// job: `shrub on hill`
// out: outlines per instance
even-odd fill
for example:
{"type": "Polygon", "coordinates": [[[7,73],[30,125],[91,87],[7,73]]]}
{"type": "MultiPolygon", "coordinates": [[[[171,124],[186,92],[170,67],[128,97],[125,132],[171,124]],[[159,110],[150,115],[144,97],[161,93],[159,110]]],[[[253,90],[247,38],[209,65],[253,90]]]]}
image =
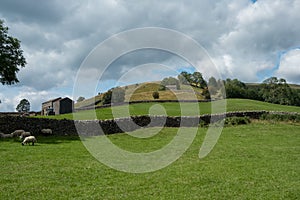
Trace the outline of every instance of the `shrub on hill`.
{"type": "Polygon", "coordinates": [[[159,93],[160,92],[156,91],[152,93],[153,98],[155,99],[159,99],[159,93]]]}

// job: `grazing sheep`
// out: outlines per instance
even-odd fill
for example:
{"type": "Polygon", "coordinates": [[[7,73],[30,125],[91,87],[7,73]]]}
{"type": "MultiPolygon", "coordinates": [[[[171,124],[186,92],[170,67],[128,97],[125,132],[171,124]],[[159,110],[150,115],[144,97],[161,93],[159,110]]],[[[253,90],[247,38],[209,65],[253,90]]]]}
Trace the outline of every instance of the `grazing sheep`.
{"type": "Polygon", "coordinates": [[[10,134],[8,134],[0,133],[0,138],[11,138],[14,137],[10,134]]]}
{"type": "Polygon", "coordinates": [[[20,135],[26,131],[23,130],[15,130],[15,131],[11,133],[12,137],[17,137],[22,136],[20,135]]]}
{"type": "Polygon", "coordinates": [[[23,132],[20,136],[21,141],[22,140],[29,136],[31,136],[31,133],[29,132],[23,132]]]}
{"type": "Polygon", "coordinates": [[[29,146],[31,142],[33,146],[35,142],[37,142],[36,138],[33,136],[29,136],[27,137],[26,137],[22,143],[22,145],[29,144],[29,146]]]}
{"type": "Polygon", "coordinates": [[[52,133],[53,133],[51,129],[42,129],[41,132],[43,135],[52,135],[52,133]]]}

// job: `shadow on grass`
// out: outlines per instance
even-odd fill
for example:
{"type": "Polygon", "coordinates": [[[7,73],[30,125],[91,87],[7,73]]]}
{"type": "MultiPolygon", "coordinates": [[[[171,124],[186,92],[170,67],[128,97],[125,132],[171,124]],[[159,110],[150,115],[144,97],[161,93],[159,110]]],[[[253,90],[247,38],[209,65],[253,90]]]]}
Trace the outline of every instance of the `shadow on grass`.
{"type": "Polygon", "coordinates": [[[38,136],[36,137],[37,139],[37,145],[38,143],[45,144],[54,144],[69,143],[73,141],[77,141],[80,140],[79,136],[38,136]]]}

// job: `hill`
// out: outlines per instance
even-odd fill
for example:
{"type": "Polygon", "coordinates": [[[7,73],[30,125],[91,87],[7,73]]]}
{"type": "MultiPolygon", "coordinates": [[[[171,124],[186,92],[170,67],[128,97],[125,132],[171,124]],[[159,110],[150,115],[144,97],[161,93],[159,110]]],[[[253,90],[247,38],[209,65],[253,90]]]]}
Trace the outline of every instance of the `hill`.
{"type": "MultiPolygon", "coordinates": [[[[125,102],[142,101],[149,101],[154,100],[152,95],[154,91],[159,91],[159,100],[196,100],[194,99],[202,100],[206,98],[202,94],[202,89],[195,87],[180,84],[180,89],[172,89],[166,88],[165,90],[161,90],[160,82],[147,82],[143,83],[130,85],[120,87],[125,90],[125,102]]],[[[102,105],[101,99],[103,98],[103,94],[99,94],[96,96],[82,101],[75,104],[75,108],[81,108],[95,105],[99,106],[102,105]]]]}

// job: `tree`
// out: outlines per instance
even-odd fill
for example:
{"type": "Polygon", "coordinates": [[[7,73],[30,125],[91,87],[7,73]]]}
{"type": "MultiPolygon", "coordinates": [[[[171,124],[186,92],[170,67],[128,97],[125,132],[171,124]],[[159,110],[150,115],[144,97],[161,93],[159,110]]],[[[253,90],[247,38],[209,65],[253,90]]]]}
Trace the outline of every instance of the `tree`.
{"type": "Polygon", "coordinates": [[[178,79],[181,84],[185,85],[189,85],[191,80],[191,74],[190,74],[185,71],[181,72],[178,76],[178,79]]]}
{"type": "Polygon", "coordinates": [[[199,72],[194,72],[191,77],[191,84],[197,87],[202,88],[203,88],[203,89],[207,87],[207,83],[206,82],[202,76],[203,75],[199,72]]]}
{"type": "Polygon", "coordinates": [[[16,110],[19,112],[29,112],[30,110],[30,104],[28,100],[26,99],[22,99],[18,105],[17,104],[16,110]]]}
{"type": "Polygon", "coordinates": [[[226,96],[228,98],[246,98],[246,92],[247,88],[245,84],[237,79],[234,79],[232,80],[228,78],[225,82],[226,96]]]}
{"type": "Polygon", "coordinates": [[[107,104],[116,103],[124,102],[125,100],[125,90],[119,87],[115,88],[114,88],[106,92],[103,96],[103,104],[107,104]]]}
{"type": "Polygon", "coordinates": [[[161,81],[161,85],[165,86],[170,85],[176,85],[176,89],[179,90],[180,90],[180,84],[179,80],[173,77],[167,77],[169,78],[165,78],[161,81]]]}
{"type": "Polygon", "coordinates": [[[79,98],[78,96],[77,102],[81,102],[85,100],[85,98],[81,96],[79,98]]]}
{"type": "Polygon", "coordinates": [[[215,78],[215,76],[214,78],[213,76],[209,78],[208,86],[212,86],[213,87],[218,88],[218,84],[215,78]]]}
{"type": "Polygon", "coordinates": [[[285,105],[292,105],[297,104],[296,102],[297,97],[296,97],[294,92],[293,91],[287,83],[285,79],[281,78],[279,79],[276,77],[272,77],[263,81],[261,93],[262,98],[263,96],[264,101],[272,103],[280,104],[285,105]]]}
{"type": "Polygon", "coordinates": [[[5,26],[3,21],[1,19],[0,22],[0,82],[4,85],[9,85],[17,83],[19,81],[16,74],[19,70],[19,67],[25,67],[26,61],[24,57],[23,56],[23,52],[20,47],[20,41],[17,39],[13,37],[8,35],[8,27],[5,26]]]}

